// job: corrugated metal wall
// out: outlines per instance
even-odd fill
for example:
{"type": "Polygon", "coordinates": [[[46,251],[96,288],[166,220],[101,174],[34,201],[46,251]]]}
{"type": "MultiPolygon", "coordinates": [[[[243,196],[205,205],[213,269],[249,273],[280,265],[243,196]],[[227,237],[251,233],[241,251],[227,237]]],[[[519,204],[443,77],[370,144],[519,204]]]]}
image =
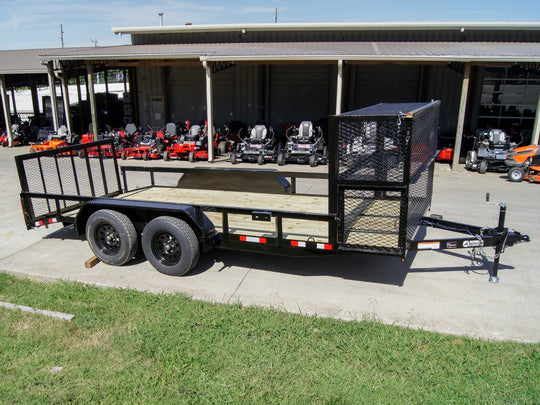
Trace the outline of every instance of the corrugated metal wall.
{"type": "Polygon", "coordinates": [[[326,119],[330,112],[330,101],[332,97],[330,93],[331,82],[336,80],[335,76],[331,77],[331,69],[329,65],[271,65],[270,70],[270,123],[278,134],[282,134],[286,123],[298,123],[304,120],[313,120],[326,119]]]}
{"type": "MultiPolygon", "coordinates": [[[[213,94],[214,120],[216,127],[234,120],[240,120],[248,123],[257,121],[260,115],[261,105],[259,66],[236,66],[231,68],[217,72],[212,74],[213,94]]],[[[168,69],[167,82],[169,120],[173,122],[181,122],[189,119],[192,123],[198,123],[206,120],[206,91],[205,70],[201,67],[188,66],[184,67],[172,67],[168,69]]]]}
{"type": "Polygon", "coordinates": [[[413,102],[418,101],[418,92],[420,80],[420,66],[416,65],[352,65],[345,78],[344,88],[347,88],[348,94],[348,103],[344,105],[347,110],[353,110],[379,103],[404,102],[413,102]],[[352,87],[346,82],[354,83],[352,87]]]}
{"type": "MultiPolygon", "coordinates": [[[[446,66],[425,66],[423,99],[427,101],[432,99],[441,100],[440,121],[440,135],[444,137],[454,137],[456,132],[460,100],[463,74],[446,66]]],[[[469,104],[468,109],[472,108],[469,104]]],[[[473,90],[471,86],[470,92],[473,90]]],[[[469,124],[465,123],[466,127],[469,124]]]]}
{"type": "Polygon", "coordinates": [[[163,70],[159,67],[138,67],[136,72],[137,84],[137,97],[139,114],[140,126],[145,127],[148,125],[152,125],[155,121],[152,112],[152,99],[160,98],[164,100],[165,96],[163,82],[163,70]]]}
{"type": "Polygon", "coordinates": [[[132,43],[137,45],[142,44],[202,43],[258,42],[278,42],[349,41],[454,41],[507,42],[540,42],[540,31],[530,30],[478,30],[466,29],[463,33],[460,29],[446,30],[413,30],[401,29],[399,30],[383,30],[379,31],[373,30],[365,31],[343,30],[329,31],[325,30],[309,31],[252,31],[248,30],[243,34],[239,31],[233,32],[172,33],[168,34],[132,34],[132,43]]]}
{"type": "MultiPolygon", "coordinates": [[[[309,120],[325,119],[335,113],[336,67],[332,65],[296,64],[292,65],[239,65],[213,74],[214,120],[216,128],[235,119],[251,125],[267,117],[268,124],[273,126],[277,134],[282,134],[284,126],[288,123],[309,120]]],[[[349,111],[383,102],[401,102],[441,100],[440,126],[442,135],[451,136],[455,133],[461,87],[462,74],[447,66],[395,65],[348,65],[344,77],[343,111],[349,111]]],[[[206,93],[205,72],[202,66],[168,67],[166,82],[169,121],[176,122],[190,120],[193,124],[206,120],[206,93]]],[[[148,104],[150,97],[160,93],[156,90],[161,88],[159,69],[139,68],[138,75],[139,89],[139,102],[141,114],[141,126],[150,123],[150,113],[148,104]]]]}

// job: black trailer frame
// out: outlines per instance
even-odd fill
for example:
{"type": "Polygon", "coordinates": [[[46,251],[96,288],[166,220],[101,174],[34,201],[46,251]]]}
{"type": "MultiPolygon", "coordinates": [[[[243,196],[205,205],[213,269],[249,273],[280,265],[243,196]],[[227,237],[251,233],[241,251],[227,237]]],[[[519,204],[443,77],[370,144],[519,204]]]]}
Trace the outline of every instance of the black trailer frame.
{"type": "Polygon", "coordinates": [[[439,102],[425,103],[381,104],[330,118],[329,147],[329,174],[319,173],[259,170],[133,166],[119,166],[116,156],[106,157],[102,152],[101,145],[114,146],[113,141],[107,140],[15,157],[21,185],[21,202],[27,229],[58,222],[74,225],[80,234],[84,233],[86,221],[98,209],[111,209],[123,213],[132,221],[140,233],[151,220],[163,215],[177,217],[187,222],[194,231],[204,252],[215,246],[231,249],[295,255],[354,252],[400,256],[404,259],[409,250],[450,249],[494,246],[495,256],[490,281],[498,281],[499,258],[505,247],[529,240],[528,236],[507,229],[504,225],[506,206],[500,203],[499,223],[495,229],[446,221],[439,217],[424,217],[431,204],[434,162],[436,154],[439,102]],[[327,209],[322,212],[306,212],[299,208],[283,209],[269,208],[263,204],[256,207],[242,207],[240,203],[189,203],[181,200],[170,202],[117,198],[129,193],[127,174],[131,172],[144,172],[149,174],[149,182],[139,190],[159,188],[155,180],[156,173],[183,173],[181,189],[192,188],[240,190],[239,183],[246,183],[246,178],[254,178],[251,192],[296,194],[297,178],[328,179],[327,209]],[[283,222],[288,219],[319,222],[326,231],[326,240],[322,243],[310,237],[303,240],[291,240],[284,237],[283,222]],[[273,220],[275,228],[271,236],[255,237],[231,232],[229,217],[236,214],[250,216],[252,223],[267,223],[273,220]],[[420,225],[464,233],[466,237],[416,241],[415,237],[420,225]],[[213,224],[204,213],[221,213],[220,223],[213,224]],[[229,183],[215,182],[216,173],[225,173],[229,183]],[[89,148],[100,151],[94,159],[86,153],[89,148]],[[277,184],[278,190],[271,190],[270,184],[277,184]],[[287,185],[284,178],[291,179],[287,185]]]}

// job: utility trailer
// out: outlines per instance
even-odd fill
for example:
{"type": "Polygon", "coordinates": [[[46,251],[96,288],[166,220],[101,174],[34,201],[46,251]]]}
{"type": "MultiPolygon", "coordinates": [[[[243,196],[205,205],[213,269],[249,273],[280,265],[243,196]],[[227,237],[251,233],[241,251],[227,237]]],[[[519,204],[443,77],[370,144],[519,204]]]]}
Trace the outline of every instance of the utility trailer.
{"type": "Polygon", "coordinates": [[[146,257],[158,271],[171,275],[184,275],[196,265],[200,253],[216,247],[240,250],[295,255],[357,252],[405,257],[408,250],[441,249],[494,246],[496,253],[490,281],[496,281],[500,254],[506,246],[529,240],[528,236],[504,228],[505,206],[501,205],[499,223],[494,229],[445,221],[438,217],[424,218],[431,202],[438,124],[439,102],[426,103],[382,104],[331,117],[329,137],[329,173],[203,168],[183,168],[136,166],[119,166],[116,157],[105,159],[99,147],[100,159],[89,159],[85,149],[103,145],[111,141],[103,141],[44,152],[17,156],[16,161],[22,190],[21,199],[27,229],[56,222],[74,226],[79,234],[85,234],[92,251],[104,264],[121,265],[133,259],[140,244],[146,257]],[[421,225],[461,232],[467,236],[456,238],[418,241],[413,238],[421,225]],[[326,182],[327,192],[317,195],[297,192],[297,183],[306,180],[326,182]],[[160,176],[169,176],[172,184],[158,185],[155,179],[160,176]],[[137,187],[128,187],[128,178],[137,180],[137,187]]]}

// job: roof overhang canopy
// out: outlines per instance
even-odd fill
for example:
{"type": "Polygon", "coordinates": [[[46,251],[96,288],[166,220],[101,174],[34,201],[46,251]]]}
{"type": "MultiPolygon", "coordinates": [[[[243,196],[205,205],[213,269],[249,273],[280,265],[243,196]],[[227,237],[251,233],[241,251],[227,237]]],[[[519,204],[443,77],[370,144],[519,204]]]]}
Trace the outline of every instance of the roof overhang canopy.
{"type": "Polygon", "coordinates": [[[43,61],[53,60],[66,61],[80,60],[85,61],[103,61],[108,60],[125,61],[142,60],[230,62],[244,62],[277,63],[317,61],[322,62],[331,62],[341,60],[352,62],[369,62],[392,63],[400,62],[419,63],[439,62],[444,63],[454,62],[483,64],[492,63],[540,63],[540,43],[472,42],[297,42],[281,43],[232,43],[208,44],[129,45],[78,49],[64,49],[51,52],[42,52],[38,57],[43,61]]]}

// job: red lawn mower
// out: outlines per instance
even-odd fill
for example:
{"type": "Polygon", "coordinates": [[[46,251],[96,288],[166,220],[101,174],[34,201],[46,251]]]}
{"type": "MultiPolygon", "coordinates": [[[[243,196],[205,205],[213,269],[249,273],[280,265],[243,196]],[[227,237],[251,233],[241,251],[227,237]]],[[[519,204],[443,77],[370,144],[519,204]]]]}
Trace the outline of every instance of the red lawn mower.
{"type": "Polygon", "coordinates": [[[124,160],[129,158],[146,160],[153,159],[161,159],[162,155],[159,149],[160,139],[157,138],[157,133],[154,129],[150,128],[150,130],[143,134],[138,134],[135,142],[135,146],[131,147],[123,147],[120,152],[120,157],[124,160]]]}

